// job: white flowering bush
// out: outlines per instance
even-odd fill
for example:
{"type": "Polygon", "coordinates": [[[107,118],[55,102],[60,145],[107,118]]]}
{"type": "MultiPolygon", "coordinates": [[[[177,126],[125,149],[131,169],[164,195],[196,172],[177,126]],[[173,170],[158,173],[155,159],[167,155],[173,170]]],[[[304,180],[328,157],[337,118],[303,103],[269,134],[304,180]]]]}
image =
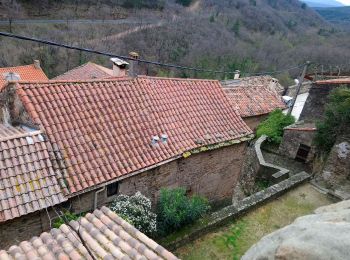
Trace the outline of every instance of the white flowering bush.
{"type": "Polygon", "coordinates": [[[115,199],[113,200],[109,207],[113,211],[121,217],[137,228],[137,229],[146,234],[154,234],[157,229],[156,218],[157,220],[157,215],[151,211],[151,201],[146,197],[139,192],[138,192],[131,196],[124,195],[120,195],[115,199]]]}

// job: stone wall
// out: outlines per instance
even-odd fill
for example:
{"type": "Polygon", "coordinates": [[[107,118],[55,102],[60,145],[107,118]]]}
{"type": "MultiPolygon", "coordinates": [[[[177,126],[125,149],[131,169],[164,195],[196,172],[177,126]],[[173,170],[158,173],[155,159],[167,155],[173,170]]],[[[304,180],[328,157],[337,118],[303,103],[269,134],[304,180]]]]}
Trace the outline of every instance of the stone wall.
{"type": "Polygon", "coordinates": [[[323,84],[321,85],[313,84],[309,92],[309,95],[306,102],[302,112],[300,116],[299,120],[303,120],[309,122],[314,122],[318,120],[322,119],[325,111],[325,106],[328,102],[328,96],[332,90],[339,87],[346,86],[345,84],[328,84],[330,85],[323,84]]]}
{"type": "Polygon", "coordinates": [[[39,236],[40,234],[53,228],[53,223],[58,217],[56,212],[51,209],[53,208],[49,208],[46,210],[38,211],[4,222],[0,223],[0,249],[5,249],[9,247],[22,241],[28,240],[35,236],[39,236]]]}
{"type": "Polygon", "coordinates": [[[170,241],[166,238],[158,242],[170,250],[174,250],[179,247],[185,245],[201,236],[202,236],[233,220],[239,217],[250,210],[254,208],[280,196],[289,190],[310,179],[310,175],[305,172],[300,172],[279,183],[269,187],[250,196],[240,201],[211,214],[207,218],[205,222],[198,222],[184,232],[181,232],[175,236],[172,233],[171,237],[176,237],[176,239],[171,239],[170,241]]]}
{"type": "MultiPolygon", "coordinates": [[[[205,196],[214,204],[227,205],[231,203],[234,188],[237,183],[241,173],[241,169],[245,156],[247,141],[234,145],[192,155],[187,158],[181,158],[165,164],[156,168],[119,181],[119,194],[124,194],[131,195],[139,191],[151,199],[154,206],[159,197],[160,189],[164,187],[186,187],[188,194],[199,194],[205,196]]],[[[55,218],[57,218],[57,214],[51,208],[46,211],[38,211],[0,224],[0,249],[8,247],[21,241],[29,239],[51,229],[55,218]]],[[[94,207],[94,200],[96,189],[71,198],[64,206],[74,212],[77,213],[92,211],[94,207]]],[[[107,197],[107,192],[105,190],[98,195],[98,201],[97,206],[100,207],[111,201],[115,197],[107,197]]],[[[58,205],[54,208],[63,207],[63,205],[58,205]]]]}
{"type": "Polygon", "coordinates": [[[268,114],[264,114],[262,115],[250,117],[247,117],[243,118],[244,122],[255,132],[257,128],[257,127],[261,122],[267,118],[268,114]]]}
{"type": "Polygon", "coordinates": [[[311,149],[307,158],[306,163],[310,162],[314,159],[315,151],[312,143],[315,135],[316,131],[311,130],[289,129],[285,129],[284,132],[283,138],[279,148],[279,152],[282,156],[283,155],[292,159],[295,159],[299,148],[300,144],[303,144],[308,146],[312,148],[311,149]]]}
{"type": "MultiPolygon", "coordinates": [[[[345,182],[350,180],[350,137],[345,138],[341,136],[333,147],[328,157],[324,168],[322,174],[323,179],[330,185],[333,187],[339,186],[344,184],[345,182]]],[[[350,194],[350,189],[346,191],[350,194]]]]}
{"type": "MultiPolygon", "coordinates": [[[[299,92],[299,94],[301,94],[308,93],[312,86],[312,82],[310,81],[308,81],[303,83],[301,88],[299,92]]],[[[296,93],[297,89],[297,85],[293,85],[288,87],[284,95],[292,97],[294,97],[296,93]]]]}
{"type": "Polygon", "coordinates": [[[238,183],[234,189],[234,193],[232,199],[233,203],[239,201],[252,194],[258,191],[256,184],[256,180],[259,172],[260,166],[259,160],[256,151],[255,146],[253,141],[251,141],[246,153],[242,168],[242,172],[239,179],[238,183]]]}
{"type": "Polygon", "coordinates": [[[30,214],[1,223],[0,224],[0,249],[4,249],[9,247],[14,244],[29,239],[35,235],[38,235],[43,232],[41,221],[40,212],[37,212],[30,214]]]}
{"type": "MultiPolygon", "coordinates": [[[[155,205],[159,197],[161,188],[166,187],[170,188],[183,187],[187,189],[188,194],[199,194],[208,198],[211,203],[216,204],[230,204],[231,202],[234,188],[240,178],[241,170],[245,156],[247,142],[246,142],[192,155],[187,158],[181,158],[163,165],[151,170],[141,173],[119,181],[119,194],[124,194],[131,195],[138,191],[151,199],[153,205],[155,205]]],[[[77,196],[70,199],[73,211],[78,212],[84,212],[93,210],[95,190],[77,196]]],[[[98,195],[98,208],[111,201],[113,197],[107,197],[106,189],[98,195]]]]}

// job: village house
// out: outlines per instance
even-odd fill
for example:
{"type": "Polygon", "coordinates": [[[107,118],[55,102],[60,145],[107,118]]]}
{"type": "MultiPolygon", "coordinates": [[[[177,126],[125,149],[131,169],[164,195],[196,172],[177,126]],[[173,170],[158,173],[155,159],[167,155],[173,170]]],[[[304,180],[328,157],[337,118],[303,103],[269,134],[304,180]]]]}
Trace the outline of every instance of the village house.
{"type": "Polygon", "coordinates": [[[127,69],[128,63],[120,59],[116,58],[111,58],[112,65],[112,69],[110,69],[92,62],[88,62],[82,65],[72,69],[60,75],[53,78],[52,80],[81,80],[100,79],[104,79],[116,77],[127,77],[127,69]]]}
{"type": "Polygon", "coordinates": [[[328,101],[328,97],[330,93],[333,89],[338,88],[344,86],[350,86],[350,78],[345,77],[341,78],[332,79],[324,80],[320,80],[313,83],[308,96],[306,103],[302,112],[300,116],[300,120],[311,122],[315,122],[323,118],[324,110],[325,112],[325,107],[328,101]]]}
{"type": "Polygon", "coordinates": [[[326,105],[328,102],[328,96],[333,89],[350,85],[350,78],[341,77],[341,78],[315,81],[310,89],[304,106],[301,112],[299,120],[297,123],[284,129],[284,134],[282,142],[279,149],[280,153],[292,159],[308,163],[312,162],[314,158],[315,148],[313,142],[314,137],[316,133],[316,122],[322,120],[325,110],[326,105]]]}
{"type": "Polygon", "coordinates": [[[18,245],[13,245],[7,250],[0,250],[0,260],[19,259],[70,259],[74,260],[81,259],[151,259],[177,260],[178,258],[114,213],[106,207],[102,207],[101,210],[95,210],[92,214],[88,213],[77,221],[72,221],[48,232],[43,232],[40,236],[31,238],[29,241],[18,241],[18,245]]]}
{"type": "Polygon", "coordinates": [[[234,109],[236,109],[245,122],[251,129],[256,130],[257,126],[264,120],[265,120],[269,113],[276,109],[282,109],[286,108],[285,102],[283,103],[281,94],[283,91],[283,87],[278,82],[278,81],[268,76],[264,76],[260,77],[254,77],[240,78],[235,80],[223,81],[221,83],[225,92],[229,98],[234,109]]]}
{"type": "MultiPolygon", "coordinates": [[[[253,137],[252,132],[235,110],[217,80],[172,79],[141,76],[136,78],[104,79],[77,81],[10,82],[0,93],[3,121],[15,128],[24,127],[39,134],[42,145],[46,144],[48,154],[51,161],[48,165],[55,172],[50,181],[54,184],[58,183],[60,188],[54,190],[60,195],[61,203],[57,206],[66,208],[75,213],[89,212],[111,201],[119,194],[133,194],[139,190],[155,204],[163,187],[185,187],[189,195],[195,193],[205,196],[213,203],[230,203],[235,185],[240,177],[248,140],[253,137]]],[[[17,220],[4,220],[1,224],[7,243],[19,238],[18,233],[10,231],[23,226],[20,239],[24,239],[49,229],[52,210],[39,210],[54,204],[41,204],[33,213],[25,212],[17,217],[19,222],[25,221],[23,216],[30,216],[31,221],[21,225],[12,225],[10,221],[17,220]]],[[[0,208],[0,212],[19,207],[21,201],[16,198],[7,206],[0,208]]],[[[6,189],[13,188],[13,179],[9,188],[0,189],[1,194],[8,194],[6,189]]],[[[32,195],[28,186],[24,196],[32,195]]],[[[24,162],[36,163],[27,156],[24,162]]],[[[33,186],[39,190],[44,186],[33,186]]],[[[9,181],[4,177],[4,183],[9,181]]],[[[9,193],[8,197],[13,198],[9,193]]]]}
{"type": "Polygon", "coordinates": [[[38,60],[34,60],[34,63],[29,65],[18,66],[14,67],[4,67],[0,68],[0,90],[5,86],[7,81],[12,78],[13,81],[15,79],[13,78],[14,76],[16,80],[21,80],[32,81],[30,80],[39,81],[48,80],[47,76],[45,74],[40,65],[40,61],[38,60]]]}

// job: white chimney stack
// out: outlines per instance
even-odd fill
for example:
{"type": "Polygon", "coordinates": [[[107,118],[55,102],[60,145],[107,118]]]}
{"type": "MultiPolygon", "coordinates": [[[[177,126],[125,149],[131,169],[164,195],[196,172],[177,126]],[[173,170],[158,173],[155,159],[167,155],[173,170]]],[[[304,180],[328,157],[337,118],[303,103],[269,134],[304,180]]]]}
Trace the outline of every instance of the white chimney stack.
{"type": "Polygon", "coordinates": [[[118,77],[123,77],[127,76],[127,66],[130,64],[125,61],[118,58],[111,58],[110,60],[112,61],[113,65],[113,76],[118,77]]]}
{"type": "Polygon", "coordinates": [[[234,73],[234,79],[236,80],[240,78],[240,71],[238,70],[237,69],[234,73]]]}
{"type": "Polygon", "coordinates": [[[34,60],[34,66],[36,69],[40,69],[41,67],[40,60],[34,60]]]}

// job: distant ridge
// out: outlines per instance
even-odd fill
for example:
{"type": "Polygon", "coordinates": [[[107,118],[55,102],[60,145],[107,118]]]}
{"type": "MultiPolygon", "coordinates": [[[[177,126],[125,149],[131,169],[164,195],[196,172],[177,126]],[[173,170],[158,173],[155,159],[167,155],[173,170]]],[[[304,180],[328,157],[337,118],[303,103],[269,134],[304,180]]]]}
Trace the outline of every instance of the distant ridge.
{"type": "Polygon", "coordinates": [[[343,4],[335,0],[306,0],[301,2],[305,2],[309,7],[340,7],[344,6],[343,4]]]}
{"type": "MultiPolygon", "coordinates": [[[[338,23],[346,23],[350,25],[350,6],[344,6],[342,7],[322,8],[314,8],[322,17],[328,21],[338,23]]],[[[349,28],[349,27],[350,26],[346,27],[349,28]]]]}

